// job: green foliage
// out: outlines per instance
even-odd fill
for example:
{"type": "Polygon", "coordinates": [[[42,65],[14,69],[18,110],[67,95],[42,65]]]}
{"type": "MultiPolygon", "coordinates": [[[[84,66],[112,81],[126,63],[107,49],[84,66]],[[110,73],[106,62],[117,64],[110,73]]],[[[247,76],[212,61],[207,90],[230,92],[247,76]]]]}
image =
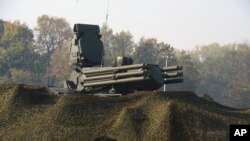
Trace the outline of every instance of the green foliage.
{"type": "Polygon", "coordinates": [[[31,83],[34,79],[34,77],[32,73],[28,71],[24,70],[20,69],[22,70],[15,69],[11,69],[10,71],[11,77],[13,82],[18,83],[24,84],[31,83]]]}
{"type": "Polygon", "coordinates": [[[0,48],[0,69],[1,67],[0,72],[0,76],[5,74],[7,71],[8,66],[7,63],[6,54],[6,50],[5,50],[2,48],[0,48]]]}
{"type": "Polygon", "coordinates": [[[145,63],[158,64],[163,67],[164,65],[165,67],[166,58],[172,56],[173,56],[173,51],[174,49],[170,45],[163,42],[158,43],[157,40],[158,39],[152,38],[147,38],[149,39],[141,38],[138,44],[136,45],[134,54],[133,55],[134,59],[135,57],[135,62],[140,63],[145,63]]]}
{"type": "Polygon", "coordinates": [[[156,46],[157,40],[153,38],[145,39],[146,38],[141,38],[138,44],[135,49],[134,58],[135,58],[135,62],[146,63],[153,63],[155,62],[154,57],[154,56],[156,53],[156,46]]]}
{"type": "Polygon", "coordinates": [[[32,40],[33,42],[33,31],[26,26],[28,25],[22,24],[18,21],[14,21],[13,23],[6,21],[4,22],[3,23],[2,41],[3,43],[2,47],[6,49],[7,48],[14,45],[19,42],[20,42],[25,45],[29,44],[32,40]]]}
{"type": "Polygon", "coordinates": [[[103,43],[104,49],[104,65],[106,66],[110,66],[114,64],[114,56],[112,54],[113,50],[113,46],[114,34],[112,29],[107,26],[109,25],[103,24],[101,28],[101,33],[102,37],[101,39],[103,43]]]}
{"type": "Polygon", "coordinates": [[[64,82],[69,76],[71,69],[68,63],[69,61],[69,57],[68,53],[69,45],[64,45],[55,49],[54,50],[51,55],[50,61],[51,67],[51,75],[54,82],[54,86],[64,87],[63,86],[64,82]]]}
{"type": "Polygon", "coordinates": [[[127,32],[123,31],[114,34],[112,29],[107,26],[109,25],[104,24],[101,28],[102,40],[104,45],[105,53],[104,59],[105,63],[105,65],[109,66],[114,64],[114,60],[115,60],[117,56],[129,56],[133,58],[134,58],[135,63],[155,63],[160,65],[161,66],[165,66],[165,61],[167,56],[174,56],[173,51],[174,49],[170,45],[163,42],[157,42],[157,39],[153,38],[147,38],[149,39],[141,38],[138,44],[133,41],[133,37],[132,35],[128,30],[127,32]]]}
{"type": "Polygon", "coordinates": [[[194,51],[190,55],[197,69],[200,74],[200,83],[196,87],[197,92],[202,93],[210,94],[214,99],[227,105],[241,107],[249,107],[250,105],[243,101],[249,100],[250,97],[246,95],[250,93],[250,73],[249,69],[250,63],[250,47],[247,43],[239,44],[228,44],[222,46],[216,43],[208,45],[199,47],[194,51]]]}
{"type": "Polygon", "coordinates": [[[174,52],[174,48],[169,44],[162,42],[158,43],[157,43],[155,50],[156,50],[156,53],[154,59],[155,57],[155,63],[162,67],[165,67],[166,63],[166,58],[168,59],[168,63],[171,65],[175,65],[176,63],[174,58],[175,56],[174,52]]]}
{"type": "MultiPolygon", "coordinates": [[[[72,39],[73,35],[72,30],[69,23],[63,18],[54,17],[50,17],[47,15],[43,15],[37,18],[37,28],[36,26],[35,30],[37,33],[37,37],[36,44],[39,48],[40,53],[45,55],[46,57],[44,61],[47,65],[46,69],[47,73],[45,75],[47,78],[48,83],[49,83],[49,79],[51,79],[55,77],[53,74],[52,69],[53,69],[51,65],[51,55],[56,48],[62,46],[67,43],[72,39]]],[[[68,62],[63,62],[64,64],[68,64],[68,62]]]]}
{"type": "Polygon", "coordinates": [[[4,39],[2,39],[4,31],[4,22],[1,18],[0,21],[0,48],[2,45],[2,40],[4,39]]]}
{"type": "Polygon", "coordinates": [[[32,81],[36,79],[37,79],[36,75],[41,73],[45,70],[44,67],[43,62],[41,58],[41,55],[36,52],[35,49],[37,49],[33,45],[33,31],[30,29],[24,24],[22,24],[18,21],[10,22],[6,21],[2,21],[3,26],[2,34],[0,50],[0,77],[3,78],[3,82],[9,83],[10,82],[28,83],[39,82],[37,81],[32,81]],[[31,78],[33,79],[28,78],[24,80],[24,78],[20,79],[16,76],[19,75],[22,77],[31,76],[35,78],[31,78]]]}
{"type": "Polygon", "coordinates": [[[54,17],[50,17],[47,15],[43,15],[37,18],[37,26],[35,29],[35,30],[37,33],[37,43],[40,47],[40,51],[43,53],[51,53],[56,47],[61,46],[66,42],[70,41],[72,38],[72,31],[69,23],[63,18],[54,17]]]}
{"type": "Polygon", "coordinates": [[[195,67],[191,59],[191,57],[187,52],[183,51],[177,51],[175,52],[177,60],[177,64],[183,66],[183,70],[184,76],[183,75],[184,80],[183,84],[179,85],[177,85],[178,87],[178,89],[184,90],[195,91],[196,87],[196,86],[199,82],[199,73],[195,67]]]}
{"type": "MultiPolygon", "coordinates": [[[[104,61],[106,66],[113,66],[116,56],[129,56],[134,58],[134,63],[146,63],[159,64],[159,66],[164,67],[166,62],[166,58],[168,58],[168,65],[174,65],[179,64],[183,66],[184,78],[184,83],[180,84],[169,85],[167,90],[186,90],[195,91],[201,94],[208,94],[217,101],[230,106],[245,107],[249,107],[250,79],[250,45],[245,43],[239,44],[233,44],[221,45],[217,43],[197,47],[196,50],[189,52],[175,50],[168,44],[163,42],[159,42],[154,38],[141,38],[138,43],[134,42],[132,33],[123,31],[116,33],[107,25],[103,24],[101,28],[102,39],[105,51],[104,61]]],[[[64,18],[52,17],[43,15],[37,18],[37,27],[34,29],[36,37],[34,42],[33,30],[18,21],[11,22],[0,19],[0,83],[18,82],[19,83],[37,83],[46,84],[45,79],[50,77],[56,80],[56,85],[61,86],[63,81],[69,73],[68,58],[67,54],[69,45],[66,45],[72,37],[72,30],[69,24],[64,18]]]]}
{"type": "Polygon", "coordinates": [[[127,31],[128,32],[122,31],[120,33],[116,33],[114,37],[113,44],[114,57],[115,56],[131,56],[133,52],[134,43],[133,41],[133,37],[131,33],[127,31]]]}
{"type": "Polygon", "coordinates": [[[114,64],[116,57],[121,56],[132,56],[133,53],[134,43],[132,34],[128,31],[127,32],[123,31],[122,31],[118,33],[114,34],[112,29],[107,26],[109,25],[104,24],[103,25],[101,28],[102,39],[104,46],[105,51],[104,62],[106,66],[114,65],[114,64]]]}

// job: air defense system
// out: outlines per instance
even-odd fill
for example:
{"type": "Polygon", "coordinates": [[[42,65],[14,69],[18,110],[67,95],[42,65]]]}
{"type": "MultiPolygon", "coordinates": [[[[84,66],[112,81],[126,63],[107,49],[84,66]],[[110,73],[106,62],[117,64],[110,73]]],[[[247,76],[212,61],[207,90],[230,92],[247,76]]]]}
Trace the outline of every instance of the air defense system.
{"type": "Polygon", "coordinates": [[[170,66],[165,68],[161,68],[155,64],[133,64],[133,60],[128,57],[118,56],[116,60],[115,66],[109,67],[103,67],[104,48],[101,39],[100,30],[98,25],[79,24],[75,24],[73,30],[74,34],[74,38],[71,42],[69,63],[72,67],[72,71],[70,77],[66,82],[66,87],[70,90],[76,91],[80,91],[84,93],[91,94],[98,92],[109,93],[120,93],[124,94],[129,92],[138,91],[148,91],[157,90],[165,84],[178,83],[183,81],[183,75],[181,66],[170,66]]]}

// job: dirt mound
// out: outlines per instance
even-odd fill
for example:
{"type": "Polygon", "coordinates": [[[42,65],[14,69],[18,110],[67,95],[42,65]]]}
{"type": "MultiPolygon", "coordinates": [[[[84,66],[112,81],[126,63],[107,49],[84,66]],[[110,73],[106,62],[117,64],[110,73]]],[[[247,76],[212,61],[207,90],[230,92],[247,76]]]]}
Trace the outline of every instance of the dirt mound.
{"type": "Polygon", "coordinates": [[[37,86],[15,85],[2,85],[0,89],[0,138],[3,140],[65,140],[110,141],[114,140],[123,141],[136,141],[141,140],[145,141],[158,140],[168,140],[172,141],[187,140],[217,140],[219,141],[228,140],[229,128],[229,124],[250,124],[250,109],[237,109],[223,106],[213,101],[198,97],[194,94],[190,92],[171,92],[167,93],[149,92],[138,92],[120,97],[99,97],[76,94],[71,94],[57,95],[50,92],[45,88],[37,86]]]}

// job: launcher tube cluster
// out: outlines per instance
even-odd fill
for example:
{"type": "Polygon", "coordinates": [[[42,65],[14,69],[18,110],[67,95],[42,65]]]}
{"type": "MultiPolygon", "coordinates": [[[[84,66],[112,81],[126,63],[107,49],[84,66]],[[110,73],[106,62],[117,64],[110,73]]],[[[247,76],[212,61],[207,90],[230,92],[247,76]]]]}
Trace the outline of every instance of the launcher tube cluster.
{"type": "Polygon", "coordinates": [[[176,83],[182,82],[182,66],[170,66],[166,68],[161,68],[157,65],[153,64],[132,64],[132,59],[128,57],[117,57],[116,66],[114,67],[103,67],[103,59],[104,51],[102,42],[100,39],[100,31],[99,26],[95,25],[79,24],[75,24],[73,29],[74,33],[74,38],[71,45],[70,50],[70,56],[69,61],[72,68],[71,76],[66,82],[66,88],[76,91],[81,91],[86,93],[100,91],[112,90],[112,92],[117,91],[120,93],[124,93],[128,91],[141,90],[157,90],[165,84],[176,83]]]}

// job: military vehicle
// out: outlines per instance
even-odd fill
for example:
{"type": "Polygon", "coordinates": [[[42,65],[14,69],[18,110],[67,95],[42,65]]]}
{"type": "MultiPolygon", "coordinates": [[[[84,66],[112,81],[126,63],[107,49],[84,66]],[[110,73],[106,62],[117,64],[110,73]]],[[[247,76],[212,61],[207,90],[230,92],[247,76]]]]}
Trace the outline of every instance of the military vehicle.
{"type": "Polygon", "coordinates": [[[174,83],[178,83],[183,81],[182,77],[183,75],[181,66],[170,66],[165,68],[161,68],[155,64],[133,64],[133,60],[128,57],[118,56],[115,63],[116,65],[112,67],[104,67],[103,65],[104,49],[102,41],[100,40],[101,36],[99,26],[97,25],[79,24],[75,24],[73,30],[74,34],[74,38],[71,44],[70,50],[70,54],[69,63],[72,67],[71,77],[66,82],[66,87],[71,90],[76,91],[80,91],[89,94],[98,92],[111,93],[120,93],[125,94],[134,91],[138,91],[143,90],[148,91],[157,90],[165,84],[174,83]]]}

